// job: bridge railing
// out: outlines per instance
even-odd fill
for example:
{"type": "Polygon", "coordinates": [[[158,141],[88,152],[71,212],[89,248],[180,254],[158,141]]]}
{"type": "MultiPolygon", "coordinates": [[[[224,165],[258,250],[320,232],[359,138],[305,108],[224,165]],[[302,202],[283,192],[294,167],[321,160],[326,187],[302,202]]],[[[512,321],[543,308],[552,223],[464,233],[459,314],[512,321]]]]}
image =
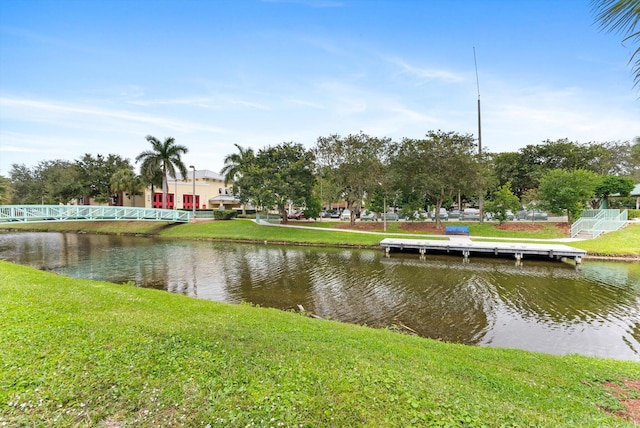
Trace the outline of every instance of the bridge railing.
{"type": "Polygon", "coordinates": [[[174,210],[147,208],[141,208],[110,206],[55,205],[5,205],[0,207],[0,223],[15,222],[64,221],[89,220],[151,220],[177,222],[189,222],[191,218],[191,212],[174,210]]]}

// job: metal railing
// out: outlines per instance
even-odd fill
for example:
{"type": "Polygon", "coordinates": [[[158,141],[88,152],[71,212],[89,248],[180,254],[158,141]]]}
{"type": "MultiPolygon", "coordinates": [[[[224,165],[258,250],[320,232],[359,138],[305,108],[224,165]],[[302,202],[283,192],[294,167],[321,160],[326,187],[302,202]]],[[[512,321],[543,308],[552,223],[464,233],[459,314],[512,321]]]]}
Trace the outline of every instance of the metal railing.
{"type": "Polygon", "coordinates": [[[141,208],[110,206],[51,205],[2,205],[0,209],[0,223],[17,222],[69,221],[98,220],[148,220],[178,222],[189,222],[192,214],[187,211],[147,208],[141,208]]]}
{"type": "Polygon", "coordinates": [[[618,230],[624,226],[628,219],[628,210],[621,211],[617,209],[595,210],[590,209],[585,211],[580,219],[571,226],[571,237],[575,237],[586,230],[591,238],[595,238],[607,232],[618,230]]]}

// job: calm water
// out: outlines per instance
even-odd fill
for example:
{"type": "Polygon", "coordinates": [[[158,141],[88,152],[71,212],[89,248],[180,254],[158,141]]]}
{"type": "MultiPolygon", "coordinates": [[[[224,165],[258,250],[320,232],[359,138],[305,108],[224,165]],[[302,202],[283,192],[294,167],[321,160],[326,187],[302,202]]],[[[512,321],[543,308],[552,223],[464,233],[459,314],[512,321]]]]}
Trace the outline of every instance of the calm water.
{"type": "Polygon", "coordinates": [[[587,261],[579,268],[561,263],[525,261],[523,266],[516,266],[514,261],[472,257],[467,264],[458,256],[427,257],[424,261],[415,254],[384,256],[383,251],[293,247],[164,240],[129,237],[50,233],[0,233],[0,258],[75,277],[105,280],[120,283],[134,281],[138,286],[155,288],[205,299],[234,303],[245,301],[286,310],[301,305],[307,310],[325,318],[378,327],[405,325],[418,332],[421,336],[468,344],[517,348],[557,354],[574,353],[640,361],[640,264],[587,261]]]}

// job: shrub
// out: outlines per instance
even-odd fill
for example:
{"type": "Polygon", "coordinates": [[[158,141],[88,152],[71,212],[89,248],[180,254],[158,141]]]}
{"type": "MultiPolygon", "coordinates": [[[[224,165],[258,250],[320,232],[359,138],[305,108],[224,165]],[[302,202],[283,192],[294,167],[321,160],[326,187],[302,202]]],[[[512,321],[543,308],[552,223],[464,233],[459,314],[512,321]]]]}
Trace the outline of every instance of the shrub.
{"type": "Polygon", "coordinates": [[[215,221],[216,220],[229,220],[237,217],[237,211],[235,210],[214,210],[213,212],[215,221]]]}

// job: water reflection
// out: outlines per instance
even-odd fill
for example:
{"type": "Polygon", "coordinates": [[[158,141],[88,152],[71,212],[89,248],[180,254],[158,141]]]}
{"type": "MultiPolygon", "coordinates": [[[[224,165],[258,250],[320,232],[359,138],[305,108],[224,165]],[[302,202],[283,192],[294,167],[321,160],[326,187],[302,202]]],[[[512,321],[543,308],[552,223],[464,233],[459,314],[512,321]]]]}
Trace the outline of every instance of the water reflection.
{"type": "Polygon", "coordinates": [[[122,283],[132,281],[139,285],[212,300],[234,303],[245,301],[286,310],[300,305],[321,317],[378,327],[402,323],[424,336],[463,343],[517,348],[561,354],[574,353],[640,360],[640,270],[636,264],[587,261],[580,269],[561,263],[526,261],[523,266],[516,266],[513,261],[473,257],[465,264],[460,257],[431,256],[421,261],[417,255],[401,254],[386,258],[382,251],[294,247],[159,240],[146,238],[48,233],[0,234],[0,258],[62,273],[67,275],[122,283]]]}

